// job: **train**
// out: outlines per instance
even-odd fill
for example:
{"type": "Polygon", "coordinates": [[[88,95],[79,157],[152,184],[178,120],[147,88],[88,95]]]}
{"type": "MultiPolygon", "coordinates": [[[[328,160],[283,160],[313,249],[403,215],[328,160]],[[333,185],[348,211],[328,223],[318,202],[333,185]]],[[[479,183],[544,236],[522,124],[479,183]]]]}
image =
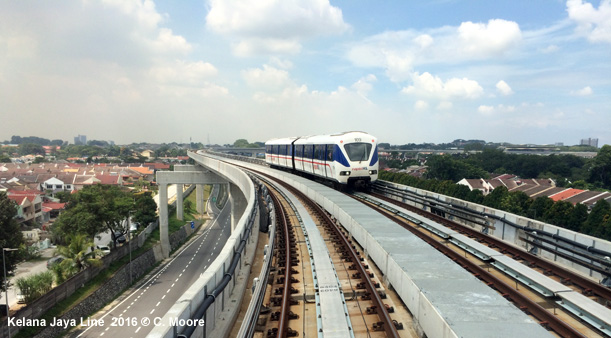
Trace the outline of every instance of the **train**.
{"type": "Polygon", "coordinates": [[[281,138],[269,140],[265,144],[265,162],[273,168],[286,170],[306,176],[311,176],[330,184],[339,189],[354,188],[370,189],[372,183],[377,180],[379,167],[377,138],[365,132],[353,131],[334,134],[281,138]]]}

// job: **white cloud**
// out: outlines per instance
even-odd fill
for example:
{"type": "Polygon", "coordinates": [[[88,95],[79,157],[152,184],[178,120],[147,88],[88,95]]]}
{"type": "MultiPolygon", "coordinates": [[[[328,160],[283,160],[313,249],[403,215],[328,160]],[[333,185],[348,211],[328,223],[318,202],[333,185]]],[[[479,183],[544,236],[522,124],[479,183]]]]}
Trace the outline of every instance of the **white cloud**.
{"type": "Polygon", "coordinates": [[[414,107],[417,110],[425,110],[427,109],[429,105],[426,101],[420,100],[419,100],[415,102],[414,107]]]}
{"type": "Polygon", "coordinates": [[[343,21],[341,9],[330,5],[329,0],[296,0],[292,1],[272,0],[251,1],[247,0],[209,0],[210,9],[206,17],[206,25],[214,31],[220,34],[237,37],[239,42],[234,46],[234,51],[237,55],[244,56],[266,52],[277,53],[296,53],[300,51],[302,40],[314,37],[341,34],[351,27],[343,21]]]}
{"type": "Polygon", "coordinates": [[[187,53],[193,48],[181,35],[174,35],[171,29],[160,27],[164,20],[164,16],[156,11],[155,5],[152,0],[102,0],[101,2],[107,6],[119,10],[124,17],[128,17],[138,23],[133,28],[130,37],[134,40],[147,45],[156,52],[164,53],[169,52],[187,53]]]}
{"type": "Polygon", "coordinates": [[[516,22],[499,19],[492,19],[487,24],[468,22],[463,22],[458,29],[458,33],[463,51],[470,53],[475,56],[484,55],[497,55],[501,54],[515,46],[521,41],[521,30],[516,22]]]}
{"type": "Polygon", "coordinates": [[[587,86],[579,90],[569,92],[572,94],[570,95],[579,96],[588,96],[593,94],[593,91],[591,87],[589,86],[587,86]]]}
{"type": "Polygon", "coordinates": [[[360,79],[355,83],[351,86],[351,88],[361,95],[365,97],[373,88],[373,87],[372,83],[377,81],[377,79],[374,74],[370,74],[360,79]]]}
{"type": "Polygon", "coordinates": [[[494,107],[492,106],[480,105],[478,108],[478,112],[484,115],[491,115],[494,111],[494,107]]]}
{"type": "Polygon", "coordinates": [[[453,107],[453,103],[448,101],[442,101],[437,105],[437,109],[440,110],[448,110],[452,108],[453,107]]]}
{"type": "Polygon", "coordinates": [[[546,54],[554,53],[558,51],[560,49],[557,45],[553,44],[543,48],[538,49],[543,53],[546,54]]]}
{"type": "Polygon", "coordinates": [[[423,32],[411,30],[397,31],[389,31],[369,37],[351,46],[347,54],[348,59],[356,66],[385,68],[387,76],[394,82],[408,81],[416,66],[430,64],[453,64],[464,61],[495,59],[515,49],[519,46],[522,39],[522,33],[516,22],[497,19],[484,23],[463,22],[459,27],[446,26],[436,29],[423,32]]]}
{"type": "Polygon", "coordinates": [[[496,84],[497,91],[503,95],[508,96],[506,95],[510,95],[514,93],[510,86],[505,82],[505,81],[501,80],[496,84]]]}
{"type": "Polygon", "coordinates": [[[578,34],[586,36],[590,42],[596,42],[611,43],[611,0],[601,0],[598,9],[594,8],[591,3],[580,0],[568,0],[566,4],[569,18],[577,23],[577,30],[578,34]]]}
{"type": "Polygon", "coordinates": [[[476,81],[465,78],[452,78],[445,81],[426,72],[421,75],[417,72],[412,75],[413,85],[403,88],[402,92],[409,95],[414,95],[418,97],[428,97],[437,99],[460,98],[471,99],[479,97],[483,94],[483,89],[476,81]]]}
{"type": "Polygon", "coordinates": [[[426,48],[432,45],[434,41],[433,37],[427,34],[423,34],[418,36],[413,40],[413,41],[422,48],[426,48]]]}
{"type": "Polygon", "coordinates": [[[512,113],[516,111],[516,107],[514,106],[506,106],[502,104],[500,104],[495,107],[495,106],[480,105],[478,108],[478,112],[482,114],[482,115],[486,115],[489,116],[494,114],[495,113],[512,113]]]}
{"type": "Polygon", "coordinates": [[[217,75],[218,71],[212,64],[202,61],[194,62],[176,61],[172,64],[168,64],[152,67],[150,71],[150,74],[153,79],[159,83],[164,84],[178,84],[182,85],[195,86],[203,84],[208,79],[217,75]]]}
{"type": "Polygon", "coordinates": [[[265,64],[262,69],[260,68],[249,69],[242,72],[242,76],[247,84],[251,87],[255,88],[259,91],[263,91],[283,89],[288,86],[293,86],[293,82],[291,80],[288,72],[265,64]]]}

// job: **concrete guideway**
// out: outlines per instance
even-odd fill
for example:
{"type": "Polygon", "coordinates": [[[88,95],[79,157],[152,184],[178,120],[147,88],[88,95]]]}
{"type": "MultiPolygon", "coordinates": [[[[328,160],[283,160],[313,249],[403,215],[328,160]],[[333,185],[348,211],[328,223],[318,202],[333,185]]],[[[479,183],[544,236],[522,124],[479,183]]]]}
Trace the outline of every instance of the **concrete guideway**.
{"type": "MultiPolygon", "coordinates": [[[[235,292],[242,294],[244,285],[240,285],[237,280],[239,278],[237,270],[232,274],[227,270],[237,262],[240,269],[249,267],[241,261],[247,257],[236,258],[234,254],[240,251],[246,241],[247,248],[255,244],[252,237],[245,237],[252,233],[249,229],[258,229],[258,221],[255,197],[255,190],[253,182],[243,171],[232,166],[194,153],[188,155],[199,164],[213,171],[218,177],[208,176],[211,180],[222,178],[222,183],[230,182],[230,195],[235,196],[239,194],[244,196],[245,211],[234,224],[231,235],[226,244],[211,264],[162,318],[160,323],[150,332],[149,337],[169,337],[190,328],[175,320],[193,318],[202,309],[206,309],[205,313],[197,318],[206,318],[205,325],[194,328],[196,336],[208,335],[221,325],[214,321],[234,305],[229,301],[234,288],[238,288],[235,292]],[[208,307],[200,307],[208,301],[213,298],[212,304],[208,307]],[[227,279],[228,275],[230,279],[228,283],[227,279]]],[[[206,179],[205,175],[188,171],[190,175],[206,179]]],[[[170,179],[161,177],[158,183],[168,184],[170,179]]],[[[189,180],[183,176],[182,181],[172,183],[192,184],[183,180],[189,180]]],[[[230,204],[236,204],[236,198],[230,198],[230,204]]],[[[160,189],[162,193],[164,189],[160,189]]]]}

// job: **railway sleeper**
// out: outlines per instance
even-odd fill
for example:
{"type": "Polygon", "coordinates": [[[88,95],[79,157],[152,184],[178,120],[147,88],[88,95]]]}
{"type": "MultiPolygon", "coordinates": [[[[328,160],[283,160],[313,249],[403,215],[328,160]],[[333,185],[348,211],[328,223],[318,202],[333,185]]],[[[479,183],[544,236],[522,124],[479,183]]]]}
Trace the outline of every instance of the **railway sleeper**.
{"type": "MultiPolygon", "coordinates": [[[[278,328],[273,328],[268,330],[267,335],[268,338],[272,338],[277,337],[278,333],[278,328]]],[[[297,331],[292,329],[290,327],[286,329],[286,333],[285,331],[287,337],[296,337],[298,336],[298,332],[297,331]]]]}
{"type": "Polygon", "coordinates": [[[379,322],[373,323],[372,328],[373,331],[384,331],[384,322],[380,321],[379,322]]]}

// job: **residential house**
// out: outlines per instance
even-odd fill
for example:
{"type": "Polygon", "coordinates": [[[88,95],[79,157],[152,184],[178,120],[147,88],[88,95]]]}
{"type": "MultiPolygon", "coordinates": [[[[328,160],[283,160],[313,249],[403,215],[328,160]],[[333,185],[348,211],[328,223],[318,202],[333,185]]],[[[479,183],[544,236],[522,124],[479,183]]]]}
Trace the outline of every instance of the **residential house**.
{"type": "Polygon", "coordinates": [[[42,224],[44,220],[43,218],[42,201],[42,193],[36,190],[27,190],[23,191],[15,190],[8,190],[7,194],[8,198],[16,202],[18,207],[17,214],[17,219],[20,224],[30,225],[31,226],[37,224],[42,224]]]}
{"type": "Polygon", "coordinates": [[[494,188],[494,187],[485,180],[480,178],[481,179],[463,179],[456,184],[466,185],[471,191],[475,190],[479,190],[482,191],[483,195],[486,195],[491,192],[494,188]]]}

